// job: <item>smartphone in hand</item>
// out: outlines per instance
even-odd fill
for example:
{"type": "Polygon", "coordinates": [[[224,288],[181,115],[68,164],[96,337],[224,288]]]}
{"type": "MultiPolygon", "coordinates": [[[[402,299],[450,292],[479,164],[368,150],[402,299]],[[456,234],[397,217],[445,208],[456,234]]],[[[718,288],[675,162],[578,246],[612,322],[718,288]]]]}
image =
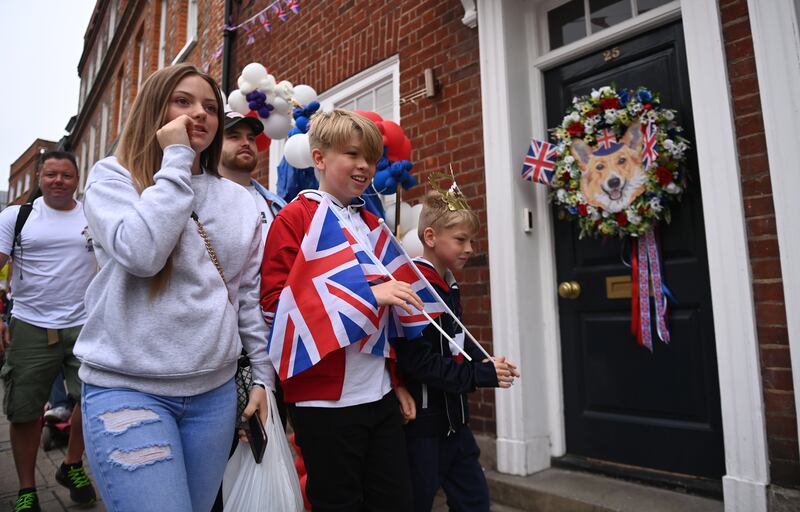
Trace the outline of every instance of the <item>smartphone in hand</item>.
{"type": "Polygon", "coordinates": [[[263,458],[267,444],[267,435],[263,425],[257,412],[254,412],[247,421],[246,425],[243,425],[245,431],[247,435],[248,440],[254,459],[257,464],[260,464],[263,458]]]}

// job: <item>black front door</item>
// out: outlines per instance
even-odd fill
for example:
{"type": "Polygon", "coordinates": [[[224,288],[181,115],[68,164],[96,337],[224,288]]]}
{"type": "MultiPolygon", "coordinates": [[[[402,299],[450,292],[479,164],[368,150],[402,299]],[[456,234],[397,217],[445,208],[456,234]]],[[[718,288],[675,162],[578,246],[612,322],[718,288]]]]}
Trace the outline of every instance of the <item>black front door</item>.
{"type": "MultiPolygon", "coordinates": [[[[638,346],[630,332],[631,298],[609,298],[609,289],[626,289],[618,283],[629,277],[630,241],[615,239],[579,239],[575,224],[554,217],[558,282],[577,281],[583,290],[577,300],[559,299],[567,453],[573,456],[688,475],[718,478],[725,472],[713,322],[702,207],[696,158],[690,154],[690,183],[682,202],[672,208],[672,224],[662,226],[657,233],[662,249],[665,280],[678,301],[669,308],[670,345],[661,343],[653,332],[654,353],[638,346]]],[[[693,137],[692,114],[681,24],[676,23],[616,45],[545,73],[548,126],[558,126],[572,98],[609,84],[632,89],[642,85],[661,93],[662,106],[678,110],[678,119],[690,141],[693,137]]]]}

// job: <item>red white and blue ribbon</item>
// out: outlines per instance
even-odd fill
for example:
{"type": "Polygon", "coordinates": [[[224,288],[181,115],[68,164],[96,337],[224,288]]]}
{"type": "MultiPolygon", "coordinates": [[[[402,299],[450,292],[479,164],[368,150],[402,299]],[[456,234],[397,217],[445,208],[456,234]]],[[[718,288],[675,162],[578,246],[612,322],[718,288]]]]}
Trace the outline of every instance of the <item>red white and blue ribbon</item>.
{"type": "Polygon", "coordinates": [[[642,238],[633,239],[632,258],[632,311],[631,330],[639,345],[643,346],[652,352],[653,347],[651,328],[650,285],[652,287],[655,304],[655,315],[656,331],[659,339],[665,343],[669,343],[670,337],[667,322],[668,309],[664,283],[662,277],[659,251],[653,230],[649,230],[642,238]]]}

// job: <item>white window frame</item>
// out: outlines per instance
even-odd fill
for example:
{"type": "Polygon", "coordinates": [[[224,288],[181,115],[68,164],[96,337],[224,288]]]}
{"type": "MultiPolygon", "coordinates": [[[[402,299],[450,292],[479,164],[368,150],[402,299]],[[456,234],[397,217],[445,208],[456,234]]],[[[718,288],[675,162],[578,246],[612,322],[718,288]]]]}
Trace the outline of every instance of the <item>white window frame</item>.
{"type": "Polygon", "coordinates": [[[30,190],[31,182],[31,174],[26,172],[24,184],[23,191],[27,191],[30,190]]]}
{"type": "Polygon", "coordinates": [[[114,36],[116,27],[117,17],[118,4],[118,0],[112,0],[110,8],[109,20],[108,33],[107,46],[110,46],[114,36]]]}
{"type": "Polygon", "coordinates": [[[142,36],[140,40],[139,40],[137,68],[138,72],[137,79],[137,86],[136,90],[138,94],[141,89],[141,85],[143,81],[144,66],[145,58],[144,54],[145,48],[145,36],[143,31],[142,36]]]}
{"type": "Polygon", "coordinates": [[[183,62],[186,58],[188,54],[194,47],[197,43],[198,15],[198,9],[197,0],[187,0],[187,15],[186,38],[186,43],[173,60],[172,65],[183,62]]]}
{"type": "MultiPolygon", "coordinates": [[[[92,168],[95,162],[96,131],[96,127],[92,126],[90,129],[89,144],[89,154],[87,164],[87,168],[90,169],[92,168]]],[[[86,180],[87,175],[82,174],[79,185],[79,191],[81,194],[84,192],[86,180]]]]}
{"type": "MultiPolygon", "coordinates": [[[[395,55],[343,81],[317,96],[322,109],[330,109],[342,102],[356,97],[366,90],[375,88],[390,80],[393,85],[392,89],[393,117],[395,122],[400,123],[400,77],[399,56],[395,55]]],[[[274,192],[277,188],[277,168],[283,155],[283,150],[286,140],[272,140],[269,151],[269,188],[274,192]]]]}
{"type": "Polygon", "coordinates": [[[88,71],[88,72],[87,96],[89,92],[90,92],[92,84],[94,83],[94,75],[95,71],[94,66],[94,61],[90,60],[88,71]]]}
{"type": "Polygon", "coordinates": [[[82,78],[80,82],[80,89],[79,96],[78,111],[80,111],[84,103],[85,96],[86,90],[86,79],[82,78]]]}
{"type": "Polygon", "coordinates": [[[108,126],[109,122],[109,108],[107,104],[103,103],[101,110],[101,118],[100,141],[99,150],[98,154],[101,156],[105,156],[107,149],[108,126]]]}
{"type": "Polygon", "coordinates": [[[162,0],[161,5],[161,12],[159,32],[158,61],[158,69],[162,69],[165,65],[166,57],[166,22],[168,3],[167,5],[168,0],[162,0]]]}

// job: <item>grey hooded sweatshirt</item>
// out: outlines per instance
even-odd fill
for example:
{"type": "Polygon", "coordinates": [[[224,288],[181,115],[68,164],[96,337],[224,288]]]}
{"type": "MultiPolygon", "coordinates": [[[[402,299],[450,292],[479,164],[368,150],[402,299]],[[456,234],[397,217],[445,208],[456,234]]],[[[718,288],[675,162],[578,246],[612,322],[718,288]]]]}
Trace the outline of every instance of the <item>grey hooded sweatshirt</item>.
{"type": "Polygon", "coordinates": [[[87,319],[73,352],[82,362],[79,374],[84,383],[105,387],[124,387],[162,396],[193,396],[213,389],[232,379],[243,344],[250,357],[255,377],[274,389],[274,372],[266,351],[268,331],[259,307],[260,269],[260,218],[252,197],[243,186],[206,173],[192,176],[191,167],[196,153],[185,145],[172,145],[164,149],[161,169],[155,175],[155,184],[138,193],[127,170],[112,156],[96,163],[86,186],[84,207],[100,270],[86,292],[87,319]],[[190,215],[194,211],[205,227],[227,280],[227,290],[190,215]],[[155,297],[150,294],[151,278],[161,270],[171,255],[172,272],[167,285],[155,297]]]}

